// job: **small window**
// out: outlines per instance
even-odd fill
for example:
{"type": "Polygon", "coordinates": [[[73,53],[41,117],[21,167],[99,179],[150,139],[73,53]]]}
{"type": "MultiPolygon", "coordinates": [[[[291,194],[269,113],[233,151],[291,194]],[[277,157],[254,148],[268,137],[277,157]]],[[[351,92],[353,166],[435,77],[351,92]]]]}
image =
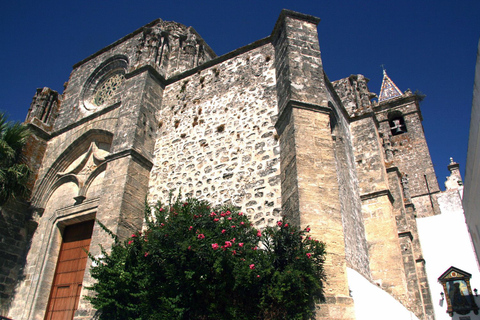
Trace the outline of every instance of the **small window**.
{"type": "Polygon", "coordinates": [[[407,130],[404,119],[402,116],[397,116],[395,117],[390,119],[389,122],[390,127],[392,135],[398,135],[407,132],[407,130]]]}

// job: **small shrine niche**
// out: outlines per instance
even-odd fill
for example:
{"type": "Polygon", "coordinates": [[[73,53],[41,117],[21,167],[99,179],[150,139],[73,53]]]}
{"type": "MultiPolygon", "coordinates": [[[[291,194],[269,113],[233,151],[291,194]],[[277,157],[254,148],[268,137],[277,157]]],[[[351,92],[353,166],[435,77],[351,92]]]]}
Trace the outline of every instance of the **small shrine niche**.
{"type": "Polygon", "coordinates": [[[475,302],[470,283],[471,274],[468,273],[452,266],[441,275],[438,280],[442,285],[444,290],[444,294],[447,304],[447,312],[452,318],[455,312],[460,315],[466,315],[473,311],[477,315],[479,309],[475,302]]]}

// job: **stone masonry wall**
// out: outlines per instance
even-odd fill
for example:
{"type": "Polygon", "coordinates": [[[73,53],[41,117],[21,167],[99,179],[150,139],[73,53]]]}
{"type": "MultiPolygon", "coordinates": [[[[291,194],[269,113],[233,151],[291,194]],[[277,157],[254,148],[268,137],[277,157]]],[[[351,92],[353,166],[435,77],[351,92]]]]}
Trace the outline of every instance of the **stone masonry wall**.
{"type": "Polygon", "coordinates": [[[159,131],[154,154],[154,165],[151,172],[149,198],[151,202],[161,201],[166,202],[171,191],[176,195],[180,189],[183,196],[190,196],[208,200],[215,204],[230,202],[239,207],[248,214],[257,226],[273,225],[281,216],[279,169],[279,148],[278,137],[274,126],[277,116],[275,81],[275,70],[273,66],[273,47],[268,44],[249,51],[178,81],[166,87],[162,107],[157,115],[159,131]]]}
{"type": "Polygon", "coordinates": [[[22,275],[22,270],[25,263],[26,254],[31,236],[31,224],[28,223],[29,215],[25,213],[28,212],[26,204],[17,203],[11,201],[0,208],[0,300],[0,316],[6,316],[12,302],[14,289],[18,277],[22,275]]]}
{"type": "Polygon", "coordinates": [[[345,248],[338,180],[335,163],[335,154],[330,127],[330,116],[332,112],[326,87],[316,27],[320,19],[286,10],[283,10],[272,33],[273,43],[275,47],[275,62],[279,111],[279,119],[276,125],[280,135],[281,153],[282,208],[285,215],[290,217],[303,228],[309,225],[312,229],[312,236],[323,240],[327,245],[327,256],[324,266],[328,281],[325,287],[326,300],[317,311],[316,319],[354,319],[353,301],[349,295],[346,274],[345,248]]]}
{"type": "Polygon", "coordinates": [[[407,284],[407,300],[406,298],[407,307],[415,313],[419,319],[425,319],[423,300],[420,289],[421,287],[416,268],[416,262],[421,256],[421,250],[414,215],[409,211],[405,210],[404,197],[401,182],[401,175],[396,168],[390,168],[388,171],[389,184],[391,193],[394,200],[393,205],[398,234],[407,284]]]}
{"type": "Polygon", "coordinates": [[[370,260],[370,268],[373,281],[383,289],[391,294],[405,305],[408,305],[406,282],[405,274],[396,225],[394,209],[392,205],[393,199],[390,193],[382,146],[379,140],[379,136],[374,118],[371,116],[357,119],[351,124],[360,191],[362,202],[362,211],[370,260]]]}
{"type": "Polygon", "coordinates": [[[358,186],[358,182],[352,140],[348,118],[341,104],[334,99],[333,88],[329,86],[333,102],[331,106],[334,111],[331,116],[330,125],[334,142],[334,147],[340,198],[342,199],[341,204],[342,220],[344,232],[345,244],[345,253],[348,267],[352,268],[360,273],[367,279],[371,279],[369,264],[368,250],[362,213],[360,196],[358,186]]]}
{"type": "MultiPolygon", "coordinates": [[[[17,298],[6,315],[16,319],[43,318],[55,269],[63,228],[68,225],[97,218],[122,238],[142,226],[145,195],[151,204],[157,201],[167,202],[170,194],[205,199],[215,204],[232,203],[246,212],[257,228],[272,226],[285,214],[301,227],[312,226],[312,235],[327,243],[325,302],[318,311],[317,319],[354,319],[353,299],[349,296],[346,267],[351,267],[380,286],[421,317],[423,311],[412,301],[428,295],[413,217],[413,205],[404,208],[400,178],[386,168],[394,165],[385,162],[385,153],[380,136],[388,137],[388,115],[385,105],[371,105],[366,79],[360,75],[344,79],[332,85],[324,74],[317,34],[318,18],[284,10],[270,37],[211,61],[216,56],[193,29],[174,22],[154,21],[75,65],[65,91],[48,110],[54,110],[54,116],[38,127],[41,154],[35,159],[38,176],[32,200],[35,218],[39,223],[32,242],[24,272],[19,267],[25,254],[12,255],[1,247],[7,258],[0,263],[0,314],[9,306],[1,292],[6,288],[11,291],[13,277],[24,277],[14,290],[17,298]],[[100,168],[91,185],[83,185],[84,180],[61,180],[63,172],[78,165],[94,144],[104,147],[100,168]],[[98,106],[94,98],[99,89],[113,73],[121,82],[112,95],[98,106]]],[[[399,168],[413,175],[410,187],[415,205],[425,209],[430,192],[436,192],[433,167],[427,165],[426,180],[433,188],[426,191],[421,182],[421,172],[415,169],[425,158],[411,157],[412,149],[425,150],[426,145],[419,118],[409,104],[403,111],[408,129],[416,136],[405,143],[406,136],[391,138],[399,168]]],[[[28,227],[22,219],[2,209],[0,216],[20,237],[0,238],[0,245],[10,243],[18,252],[27,247],[28,227]]],[[[91,319],[95,312],[84,296],[90,293],[84,288],[93,282],[87,264],[82,293],[74,319],[91,319]]],[[[98,244],[108,247],[112,240],[96,225],[93,230],[91,254],[100,255],[98,244]]],[[[86,167],[74,175],[89,175],[86,167]]]]}
{"type": "MultiPolygon", "coordinates": [[[[0,311],[0,315],[7,315],[7,312],[11,305],[14,293],[15,286],[19,280],[24,276],[23,272],[25,264],[26,255],[29,248],[32,235],[37,225],[35,221],[32,221],[32,213],[29,209],[28,203],[21,203],[17,201],[10,201],[0,209],[0,311]]],[[[40,168],[44,155],[47,143],[45,139],[48,137],[48,133],[57,114],[58,100],[58,94],[52,90],[46,88],[38,89],[34,97],[27,117],[25,122],[32,133],[27,140],[27,142],[22,151],[29,166],[32,172],[27,186],[29,190],[32,190],[40,168]]]]}
{"type": "Polygon", "coordinates": [[[353,144],[355,148],[355,158],[359,181],[359,187],[361,195],[369,194],[377,191],[384,190],[388,188],[386,173],[384,169],[384,159],[378,139],[378,133],[376,129],[376,125],[371,117],[359,119],[351,123],[351,127],[353,138],[353,144]]]}
{"type": "MultiPolygon", "coordinates": [[[[169,76],[185,71],[209,60],[217,56],[196,32],[193,28],[184,26],[178,23],[165,21],[158,19],[126,36],[75,65],[68,82],[64,95],[61,111],[55,123],[54,129],[58,130],[101,110],[90,105],[89,108],[84,108],[89,97],[88,93],[94,90],[96,86],[101,84],[102,77],[113,70],[125,67],[125,73],[138,73],[147,68],[153,69],[163,80],[169,76]],[[126,65],[114,64],[112,68],[108,68],[108,62],[117,59],[124,60],[126,65]]],[[[106,106],[110,106],[120,100],[118,96],[109,102],[106,106]]],[[[127,88],[120,88],[119,92],[127,88]]]]}
{"type": "Polygon", "coordinates": [[[411,197],[415,207],[418,217],[429,216],[434,214],[438,214],[439,211],[433,194],[440,192],[424,133],[423,127],[421,121],[422,120],[420,112],[413,97],[406,94],[394,101],[388,100],[386,104],[382,104],[377,107],[381,110],[376,111],[376,117],[379,124],[379,131],[390,140],[393,156],[393,161],[391,165],[397,166],[402,174],[407,174],[409,191],[411,197]],[[394,111],[403,115],[407,132],[392,136],[388,120],[389,114],[394,111]]]}
{"type": "Polygon", "coordinates": [[[351,117],[359,116],[368,113],[372,111],[372,103],[369,101],[377,95],[369,91],[367,84],[369,80],[362,75],[351,75],[350,77],[337,80],[332,83],[346,110],[351,117]]]}

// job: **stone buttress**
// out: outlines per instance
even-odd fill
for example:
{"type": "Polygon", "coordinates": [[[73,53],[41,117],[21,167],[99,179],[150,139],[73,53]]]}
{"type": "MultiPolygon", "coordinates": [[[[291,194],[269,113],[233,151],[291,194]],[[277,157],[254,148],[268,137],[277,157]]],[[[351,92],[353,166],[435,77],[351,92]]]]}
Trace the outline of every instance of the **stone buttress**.
{"type": "Polygon", "coordinates": [[[272,35],[275,48],[275,59],[279,116],[276,126],[280,136],[282,199],[283,214],[303,228],[307,226],[312,227],[312,235],[327,243],[327,259],[325,265],[327,280],[325,291],[326,303],[321,305],[317,313],[317,319],[354,319],[353,300],[349,296],[346,275],[345,248],[338,183],[335,162],[335,155],[330,126],[330,116],[333,111],[329,103],[329,97],[326,87],[316,28],[320,19],[283,10],[272,35]]]}
{"type": "MultiPolygon", "coordinates": [[[[349,292],[347,269],[352,269],[387,292],[422,319],[431,319],[431,304],[414,214],[431,215],[436,212],[435,195],[438,189],[421,128],[421,117],[416,98],[410,94],[398,94],[390,84],[388,98],[375,105],[369,102],[375,95],[368,91],[367,81],[361,74],[330,83],[323,69],[317,31],[318,18],[283,9],[270,36],[218,57],[193,29],[175,22],[156,20],[117,41],[75,65],[62,96],[49,88],[38,89],[26,121],[34,133],[26,149],[35,177],[30,210],[22,209],[32,222],[14,227],[26,236],[17,245],[29,253],[12,257],[14,269],[7,277],[17,280],[15,289],[7,294],[14,299],[0,305],[12,319],[43,319],[50,309],[57,263],[65,233],[72,228],[98,219],[122,239],[142,228],[145,198],[151,204],[158,201],[167,202],[171,193],[204,199],[216,204],[231,202],[247,214],[257,228],[272,226],[284,216],[301,228],[310,226],[313,237],[325,242],[327,247],[325,292],[326,302],[317,306],[316,319],[355,319],[355,306],[349,292]],[[26,242],[32,236],[30,248],[26,242]]],[[[96,313],[84,297],[92,293],[85,289],[93,281],[89,274],[92,261],[87,261],[84,276],[78,283],[77,307],[70,309],[69,319],[91,319],[96,313]]],[[[90,251],[95,257],[101,254],[99,244],[109,249],[113,240],[95,223],[90,239],[90,251]]]]}

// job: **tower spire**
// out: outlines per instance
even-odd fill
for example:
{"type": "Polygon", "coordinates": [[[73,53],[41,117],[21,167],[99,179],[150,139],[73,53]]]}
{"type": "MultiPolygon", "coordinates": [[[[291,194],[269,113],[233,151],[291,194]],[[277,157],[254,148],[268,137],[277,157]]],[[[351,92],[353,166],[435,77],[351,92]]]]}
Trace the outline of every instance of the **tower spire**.
{"type": "Polygon", "coordinates": [[[395,84],[388,76],[385,69],[382,64],[383,72],[383,79],[380,92],[379,98],[379,102],[394,98],[395,97],[400,96],[403,94],[402,93],[395,84]]]}

